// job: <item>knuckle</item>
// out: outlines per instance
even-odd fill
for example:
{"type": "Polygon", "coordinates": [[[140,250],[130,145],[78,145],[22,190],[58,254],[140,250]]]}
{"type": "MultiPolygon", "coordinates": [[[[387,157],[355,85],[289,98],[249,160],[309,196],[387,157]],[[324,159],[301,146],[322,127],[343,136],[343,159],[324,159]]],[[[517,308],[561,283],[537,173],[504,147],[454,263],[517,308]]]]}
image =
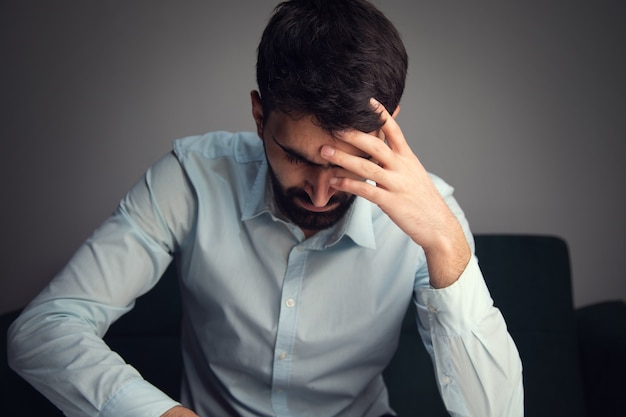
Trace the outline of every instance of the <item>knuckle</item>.
{"type": "Polygon", "coordinates": [[[358,181],[354,186],[354,194],[355,194],[368,198],[371,196],[371,189],[373,187],[369,184],[363,181],[358,181]]]}
{"type": "Polygon", "coordinates": [[[360,167],[366,178],[370,179],[377,178],[379,177],[381,172],[382,172],[382,168],[378,165],[372,162],[367,160],[362,160],[364,161],[360,162],[360,167]]]}
{"type": "Polygon", "coordinates": [[[379,139],[372,142],[372,154],[375,155],[379,155],[389,150],[388,146],[383,140],[379,139]]]}

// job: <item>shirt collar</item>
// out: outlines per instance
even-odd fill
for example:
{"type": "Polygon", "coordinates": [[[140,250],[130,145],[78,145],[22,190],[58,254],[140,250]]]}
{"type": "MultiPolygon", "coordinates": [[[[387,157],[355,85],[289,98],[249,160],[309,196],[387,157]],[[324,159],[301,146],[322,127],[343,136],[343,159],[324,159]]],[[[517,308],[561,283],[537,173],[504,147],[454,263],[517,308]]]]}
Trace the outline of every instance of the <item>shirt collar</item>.
{"type": "Polygon", "coordinates": [[[344,230],[344,234],[350,237],[358,245],[371,249],[376,249],[376,245],[373,222],[373,216],[375,208],[374,204],[367,200],[361,197],[357,197],[350,212],[346,216],[344,230]]]}
{"type": "Polygon", "coordinates": [[[265,212],[273,213],[273,205],[271,201],[270,193],[266,192],[266,186],[268,182],[268,168],[267,161],[263,160],[260,166],[256,177],[248,194],[248,197],[242,213],[241,220],[244,221],[254,218],[265,212]]]}
{"type": "MultiPolygon", "coordinates": [[[[354,241],[357,245],[371,249],[376,249],[373,221],[373,203],[358,196],[353,205],[340,222],[332,228],[315,235],[315,238],[319,235],[326,236],[324,246],[331,246],[338,242],[343,236],[347,236],[354,241]]],[[[269,182],[267,161],[265,159],[260,166],[255,180],[248,194],[248,198],[242,213],[241,220],[246,221],[268,212],[274,219],[282,217],[278,213],[270,187],[269,182]]]]}

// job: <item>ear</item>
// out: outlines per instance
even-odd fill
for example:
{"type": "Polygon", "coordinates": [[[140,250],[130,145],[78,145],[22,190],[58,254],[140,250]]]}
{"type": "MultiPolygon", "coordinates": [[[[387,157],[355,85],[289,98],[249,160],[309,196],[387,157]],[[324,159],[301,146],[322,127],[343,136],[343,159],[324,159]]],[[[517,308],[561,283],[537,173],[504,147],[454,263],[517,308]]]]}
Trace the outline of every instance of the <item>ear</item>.
{"type": "Polygon", "coordinates": [[[264,121],[262,101],[258,91],[254,90],[250,93],[251,99],[252,109],[252,113],[257,129],[257,133],[260,139],[263,140],[263,129],[264,121]]]}
{"type": "Polygon", "coordinates": [[[391,115],[391,117],[395,119],[400,112],[400,106],[399,104],[391,115]]]}

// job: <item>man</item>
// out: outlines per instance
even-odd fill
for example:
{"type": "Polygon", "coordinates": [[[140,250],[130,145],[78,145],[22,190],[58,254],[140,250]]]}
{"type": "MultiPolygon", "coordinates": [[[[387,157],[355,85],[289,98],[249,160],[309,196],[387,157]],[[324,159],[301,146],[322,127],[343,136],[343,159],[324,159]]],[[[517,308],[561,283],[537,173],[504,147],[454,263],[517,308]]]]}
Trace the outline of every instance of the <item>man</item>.
{"type": "Polygon", "coordinates": [[[473,254],[471,233],[449,185],[427,173],[410,148],[395,119],[406,78],[407,56],[397,31],[379,11],[363,0],[293,0],[279,5],[265,30],[258,49],[257,78],[260,91],[250,94],[257,134],[220,132],[176,140],[173,152],[154,165],[122,201],[118,209],[79,250],[67,266],[29,306],[10,329],[10,362],[15,369],[70,416],[343,416],[376,417],[393,414],[381,374],[395,351],[401,322],[409,302],[417,303],[418,328],[433,360],[443,401],[453,416],[522,416],[522,364],[499,311],[494,308],[473,254]],[[135,298],[152,288],[175,255],[180,269],[184,314],[182,335],[184,372],[180,405],[163,394],[106,347],[101,338],[111,323],[131,308],[135,298]]]}

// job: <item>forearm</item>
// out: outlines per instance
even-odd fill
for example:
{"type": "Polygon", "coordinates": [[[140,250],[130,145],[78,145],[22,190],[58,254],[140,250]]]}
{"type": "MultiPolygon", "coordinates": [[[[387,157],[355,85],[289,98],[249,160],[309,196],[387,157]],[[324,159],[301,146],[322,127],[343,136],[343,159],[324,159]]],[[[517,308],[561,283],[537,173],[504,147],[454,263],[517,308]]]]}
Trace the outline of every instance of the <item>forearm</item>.
{"type": "MultiPolygon", "coordinates": [[[[117,416],[121,410],[136,410],[135,416],[155,416],[177,404],[164,394],[143,380],[136,370],[125,363],[120,356],[110,350],[87,321],[76,317],[77,308],[65,309],[61,301],[54,300],[56,311],[51,311],[49,304],[35,305],[24,312],[9,330],[8,360],[11,367],[69,416],[117,416]]],[[[83,304],[81,309],[90,309],[95,307],[83,304]]]]}
{"type": "Polygon", "coordinates": [[[8,351],[10,364],[15,370],[69,415],[111,415],[158,416],[177,404],[141,377],[135,369],[128,365],[102,341],[102,337],[113,322],[132,308],[135,299],[154,286],[172,259],[172,253],[185,236],[192,222],[194,204],[188,202],[192,195],[183,171],[173,155],[168,155],[150,169],[122,201],[115,214],[104,222],[80,248],[61,272],[24,311],[10,329],[8,351]]]}
{"type": "Polygon", "coordinates": [[[8,360],[13,369],[68,415],[85,416],[130,415],[115,408],[125,402],[128,409],[138,408],[137,400],[141,399],[146,404],[166,403],[145,416],[159,415],[175,403],[144,381],[135,369],[125,363],[121,357],[109,349],[102,339],[111,324],[132,308],[134,300],[154,285],[170,261],[170,255],[132,226],[132,221],[120,211],[104,223],[75,254],[67,265],[58,275],[29,305],[11,327],[8,334],[8,360]]]}
{"type": "Polygon", "coordinates": [[[431,227],[428,233],[423,233],[421,237],[421,243],[411,238],[423,247],[426,259],[430,284],[434,288],[440,289],[452,285],[466,269],[472,257],[474,247],[473,236],[463,211],[453,195],[453,188],[438,177],[431,174],[430,178],[438,191],[437,195],[432,198],[437,201],[437,220],[429,223],[431,227]]]}
{"type": "Polygon", "coordinates": [[[433,336],[434,352],[441,352],[434,359],[437,382],[446,407],[452,416],[475,417],[523,417],[523,392],[521,363],[515,346],[507,333],[502,317],[496,317],[499,313],[495,311],[481,323],[480,330],[457,337],[449,337],[438,335],[433,336]]]}
{"type": "Polygon", "coordinates": [[[432,356],[439,388],[445,404],[452,416],[506,417],[523,415],[523,393],[521,360],[501,314],[493,305],[475,258],[472,258],[458,280],[450,286],[442,289],[422,288],[417,290],[418,314],[422,338],[432,356]]]}
{"type": "Polygon", "coordinates": [[[472,253],[465,234],[461,226],[458,221],[450,211],[448,218],[448,223],[433,238],[430,246],[423,247],[427,262],[430,280],[430,285],[434,288],[441,289],[449,286],[456,282],[466,268],[471,257],[472,253]]]}

